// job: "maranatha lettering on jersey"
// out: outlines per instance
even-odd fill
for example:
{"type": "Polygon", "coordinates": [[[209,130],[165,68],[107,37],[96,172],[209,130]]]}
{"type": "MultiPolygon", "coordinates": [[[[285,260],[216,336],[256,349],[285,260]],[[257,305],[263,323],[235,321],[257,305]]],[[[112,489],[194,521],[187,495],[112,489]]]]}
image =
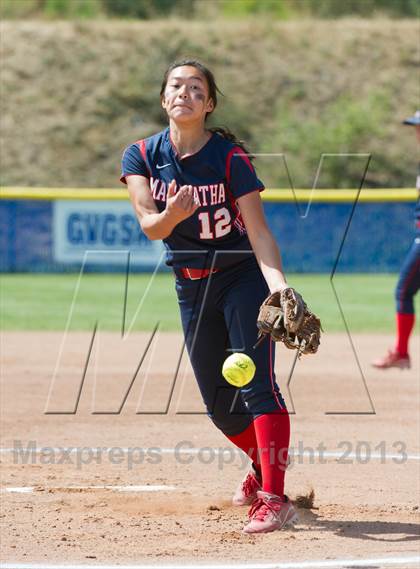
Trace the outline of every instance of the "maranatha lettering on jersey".
{"type": "MultiPolygon", "coordinates": [[[[220,204],[226,202],[226,195],[225,188],[223,183],[216,183],[207,185],[193,186],[194,198],[195,202],[200,204],[200,206],[207,206],[220,204]]],[[[167,185],[162,179],[150,177],[150,187],[152,195],[155,200],[164,202],[166,201],[167,185]]],[[[176,189],[178,192],[178,185],[176,189]]]]}

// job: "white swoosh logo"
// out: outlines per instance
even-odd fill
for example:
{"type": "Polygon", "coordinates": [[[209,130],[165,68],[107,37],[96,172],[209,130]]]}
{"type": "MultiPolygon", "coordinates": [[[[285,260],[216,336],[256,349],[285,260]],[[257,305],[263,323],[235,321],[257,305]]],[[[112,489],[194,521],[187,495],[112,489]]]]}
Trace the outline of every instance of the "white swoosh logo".
{"type": "Polygon", "coordinates": [[[160,165],[156,165],[157,169],[161,169],[171,165],[171,163],[166,163],[168,164],[160,165]]]}

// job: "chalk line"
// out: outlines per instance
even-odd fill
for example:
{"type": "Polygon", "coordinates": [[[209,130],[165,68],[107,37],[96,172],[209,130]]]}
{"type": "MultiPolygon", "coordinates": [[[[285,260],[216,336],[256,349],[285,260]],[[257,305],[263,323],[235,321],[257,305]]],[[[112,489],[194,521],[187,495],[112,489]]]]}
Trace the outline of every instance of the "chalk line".
{"type": "Polygon", "coordinates": [[[73,490],[77,491],[102,489],[121,492],[155,492],[176,490],[177,488],[173,486],[159,485],[128,485],[124,486],[120,485],[90,485],[86,486],[68,486],[46,487],[37,486],[13,487],[7,487],[0,489],[0,492],[17,493],[35,493],[39,487],[40,492],[51,490],[61,491],[73,490]]]}
{"type": "Polygon", "coordinates": [[[132,564],[128,565],[102,564],[64,564],[32,563],[8,563],[0,564],[0,569],[331,569],[336,568],[338,569],[355,567],[388,566],[396,566],[401,565],[405,566],[418,565],[420,562],[420,556],[394,556],[392,557],[385,557],[375,558],[320,560],[285,562],[263,563],[243,563],[197,564],[132,564]]]}

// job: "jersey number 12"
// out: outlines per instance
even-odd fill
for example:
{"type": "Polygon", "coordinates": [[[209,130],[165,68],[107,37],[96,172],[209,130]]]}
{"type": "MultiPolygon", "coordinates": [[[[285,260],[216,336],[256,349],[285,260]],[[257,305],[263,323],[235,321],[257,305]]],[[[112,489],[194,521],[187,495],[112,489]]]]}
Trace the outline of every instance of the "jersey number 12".
{"type": "Polygon", "coordinates": [[[200,238],[203,239],[213,239],[214,237],[218,238],[227,235],[231,230],[231,216],[229,210],[225,207],[217,209],[214,214],[214,232],[211,228],[210,217],[210,212],[201,212],[198,216],[201,225],[200,238]]]}

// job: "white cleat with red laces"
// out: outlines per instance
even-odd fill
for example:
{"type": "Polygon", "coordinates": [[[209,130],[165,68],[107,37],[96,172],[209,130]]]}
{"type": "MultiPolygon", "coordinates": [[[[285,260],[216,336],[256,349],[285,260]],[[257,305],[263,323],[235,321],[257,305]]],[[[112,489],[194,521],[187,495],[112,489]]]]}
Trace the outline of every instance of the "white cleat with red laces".
{"type": "Polygon", "coordinates": [[[243,480],[238,487],[232,499],[232,504],[235,506],[239,506],[250,505],[255,499],[257,495],[257,491],[262,489],[261,485],[261,481],[253,467],[251,468],[243,480]]]}
{"type": "Polygon", "coordinates": [[[281,529],[286,526],[292,524],[297,521],[298,517],[296,512],[291,502],[287,496],[282,497],[266,492],[259,490],[256,497],[249,512],[250,521],[243,529],[243,533],[266,533],[281,529]]]}

